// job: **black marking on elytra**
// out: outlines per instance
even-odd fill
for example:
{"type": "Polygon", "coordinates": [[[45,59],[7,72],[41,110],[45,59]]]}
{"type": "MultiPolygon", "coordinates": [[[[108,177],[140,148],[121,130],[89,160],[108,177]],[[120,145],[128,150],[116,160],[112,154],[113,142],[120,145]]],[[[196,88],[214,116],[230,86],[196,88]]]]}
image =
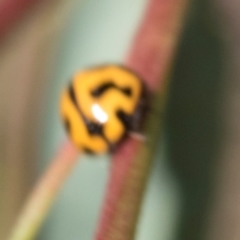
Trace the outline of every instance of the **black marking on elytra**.
{"type": "Polygon", "coordinates": [[[117,110],[116,114],[119,119],[122,123],[124,125],[125,129],[131,129],[132,127],[132,116],[128,114],[127,115],[124,111],[120,110],[117,110]]]}
{"type": "Polygon", "coordinates": [[[108,139],[105,135],[104,132],[104,125],[96,124],[98,123],[90,122],[89,121],[85,124],[87,125],[88,133],[91,135],[96,135],[101,136],[108,146],[109,151],[112,152],[113,152],[114,146],[108,139]]]}
{"type": "Polygon", "coordinates": [[[129,88],[122,88],[121,91],[127,96],[131,97],[132,95],[132,90],[129,88]]]}
{"type": "Polygon", "coordinates": [[[89,121],[85,124],[87,124],[87,127],[89,134],[94,135],[102,135],[103,131],[103,125],[98,124],[90,121],[89,121]]]}
{"type": "Polygon", "coordinates": [[[69,95],[71,99],[78,111],[85,123],[87,127],[89,134],[94,135],[101,135],[102,133],[102,125],[93,122],[88,120],[84,115],[81,110],[77,102],[76,96],[75,93],[73,86],[73,84],[70,84],[69,89],[69,95]]]}
{"type": "Polygon", "coordinates": [[[93,155],[95,154],[94,151],[87,147],[82,147],[83,151],[88,154],[93,155]]]}
{"type": "Polygon", "coordinates": [[[97,88],[92,91],[91,94],[92,96],[97,97],[101,96],[103,93],[112,88],[118,89],[120,91],[125,95],[129,97],[133,96],[132,95],[132,90],[128,87],[124,87],[122,88],[118,86],[114,83],[113,82],[112,80],[107,80],[107,81],[97,88]]]}
{"type": "Polygon", "coordinates": [[[115,88],[116,87],[114,83],[110,82],[107,82],[103,84],[102,85],[95,89],[91,92],[91,95],[95,97],[99,97],[101,95],[106,91],[111,88],[115,88]]]}
{"type": "Polygon", "coordinates": [[[70,133],[71,129],[71,125],[69,119],[68,118],[64,118],[64,125],[67,132],[70,133]]]}
{"type": "Polygon", "coordinates": [[[76,106],[79,111],[79,109],[76,97],[75,93],[72,82],[69,86],[68,93],[69,91],[69,95],[71,99],[75,106],[75,108],[76,106]]]}

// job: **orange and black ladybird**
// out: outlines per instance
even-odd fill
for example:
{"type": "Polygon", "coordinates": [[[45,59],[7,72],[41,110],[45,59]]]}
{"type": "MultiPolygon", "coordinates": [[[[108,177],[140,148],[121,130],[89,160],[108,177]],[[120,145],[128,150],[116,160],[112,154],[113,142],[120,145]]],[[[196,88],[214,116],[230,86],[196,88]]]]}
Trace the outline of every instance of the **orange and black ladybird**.
{"type": "Polygon", "coordinates": [[[68,88],[64,90],[61,98],[60,107],[61,117],[65,125],[67,131],[74,144],[83,151],[97,154],[112,151],[119,142],[130,132],[134,132],[138,131],[146,104],[146,93],[144,85],[140,78],[136,74],[125,67],[117,65],[106,65],[77,72],[73,77],[68,88]]]}

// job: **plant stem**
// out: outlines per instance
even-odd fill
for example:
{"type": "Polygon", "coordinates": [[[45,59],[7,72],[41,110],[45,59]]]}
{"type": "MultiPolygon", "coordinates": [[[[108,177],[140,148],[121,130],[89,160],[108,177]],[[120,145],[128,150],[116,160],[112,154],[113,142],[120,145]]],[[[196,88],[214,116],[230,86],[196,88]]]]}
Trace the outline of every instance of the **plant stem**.
{"type": "Polygon", "coordinates": [[[165,104],[168,81],[169,70],[171,66],[177,44],[182,28],[185,12],[188,4],[188,0],[151,0],[139,31],[136,36],[133,45],[126,63],[127,66],[134,70],[142,76],[150,90],[154,96],[151,100],[151,107],[155,113],[150,113],[147,120],[145,128],[147,141],[143,143],[135,139],[130,139],[123,144],[113,158],[113,163],[110,175],[109,184],[101,218],[95,239],[100,240],[134,240],[135,230],[145,187],[151,167],[153,155],[160,135],[162,116],[162,112],[165,104]]]}
{"type": "Polygon", "coordinates": [[[63,145],[50,166],[44,175],[43,175],[38,184],[29,198],[24,209],[23,210],[11,235],[8,239],[11,240],[28,240],[33,239],[41,225],[56,195],[59,191],[69,173],[76,163],[79,155],[79,151],[68,141],[63,145]]]}

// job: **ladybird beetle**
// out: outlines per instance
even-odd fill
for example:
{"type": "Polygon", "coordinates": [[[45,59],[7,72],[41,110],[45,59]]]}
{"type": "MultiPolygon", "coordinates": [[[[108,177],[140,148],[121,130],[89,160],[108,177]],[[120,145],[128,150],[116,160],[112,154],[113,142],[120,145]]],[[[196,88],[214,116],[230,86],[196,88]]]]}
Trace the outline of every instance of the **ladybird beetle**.
{"type": "Polygon", "coordinates": [[[85,152],[97,154],[108,152],[114,150],[116,145],[130,132],[134,132],[138,131],[144,111],[145,101],[145,89],[141,80],[135,73],[125,67],[117,65],[108,65],[97,67],[77,72],[70,83],[68,88],[64,90],[61,98],[60,107],[61,117],[64,123],[66,129],[71,139],[76,146],[85,152]]]}

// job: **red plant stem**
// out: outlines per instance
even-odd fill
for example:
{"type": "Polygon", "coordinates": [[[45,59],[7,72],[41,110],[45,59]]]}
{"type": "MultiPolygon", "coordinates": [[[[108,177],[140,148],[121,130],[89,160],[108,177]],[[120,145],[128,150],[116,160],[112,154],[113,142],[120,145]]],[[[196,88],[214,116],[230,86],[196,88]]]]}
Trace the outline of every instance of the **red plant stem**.
{"type": "Polygon", "coordinates": [[[21,15],[23,15],[28,8],[29,7],[33,4],[37,2],[33,0],[2,0],[2,1],[0,4],[0,37],[4,35],[6,32],[14,23],[21,15]]]}
{"type": "Polygon", "coordinates": [[[125,64],[137,72],[141,75],[152,92],[160,88],[164,80],[165,75],[168,70],[169,66],[174,55],[175,49],[177,45],[178,37],[182,27],[182,19],[184,11],[186,8],[188,0],[151,0],[141,26],[137,34],[131,50],[126,62],[125,64]]]}
{"type": "MultiPolygon", "coordinates": [[[[149,89],[154,92],[163,88],[163,84],[171,64],[182,27],[184,13],[187,6],[188,0],[151,0],[140,28],[133,43],[132,48],[125,64],[141,75],[149,89]]],[[[134,162],[136,154],[142,145],[138,140],[130,139],[125,142],[114,156],[112,165],[107,193],[104,203],[103,209],[95,239],[98,240],[127,240],[133,238],[144,187],[139,185],[144,185],[146,181],[150,166],[146,162],[140,166],[134,162]],[[122,196],[129,193],[131,197],[122,196]],[[131,179],[136,176],[136,179],[131,179]],[[134,196],[135,192],[137,196],[134,196]]]]}

